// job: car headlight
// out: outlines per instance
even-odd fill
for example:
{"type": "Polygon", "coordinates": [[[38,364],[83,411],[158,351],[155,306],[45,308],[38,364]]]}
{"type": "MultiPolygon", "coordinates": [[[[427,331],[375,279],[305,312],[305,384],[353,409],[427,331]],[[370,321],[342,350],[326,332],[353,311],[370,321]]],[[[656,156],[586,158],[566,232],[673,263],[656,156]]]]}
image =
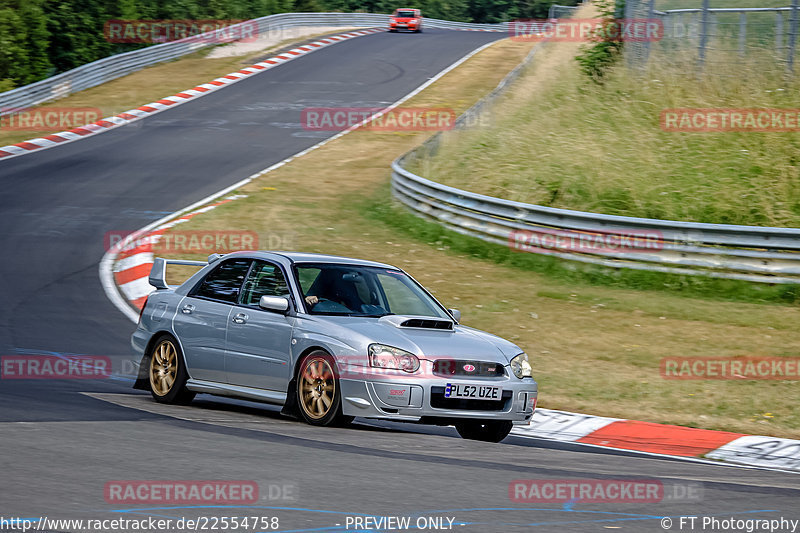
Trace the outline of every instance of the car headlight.
{"type": "Polygon", "coordinates": [[[413,24],[414,23],[418,22],[417,21],[416,19],[410,19],[408,22],[413,24]]]}
{"type": "Polygon", "coordinates": [[[513,358],[510,362],[511,368],[515,376],[521,379],[525,377],[532,377],[532,368],[529,362],[528,355],[525,353],[521,353],[513,358]]]}
{"type": "Polygon", "coordinates": [[[411,353],[401,349],[381,344],[371,344],[369,347],[369,360],[372,367],[401,370],[411,373],[417,371],[421,365],[418,357],[411,353]]]}

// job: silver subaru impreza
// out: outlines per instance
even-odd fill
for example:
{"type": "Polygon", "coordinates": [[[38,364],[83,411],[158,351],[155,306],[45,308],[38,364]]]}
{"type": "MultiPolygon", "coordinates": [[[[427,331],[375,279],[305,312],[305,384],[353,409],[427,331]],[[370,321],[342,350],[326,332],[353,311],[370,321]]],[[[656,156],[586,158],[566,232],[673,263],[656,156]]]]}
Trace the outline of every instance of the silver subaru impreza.
{"type": "Polygon", "coordinates": [[[446,308],[403,270],[386,264],[318,254],[258,251],[209,256],[208,263],[156,258],[148,281],[157,289],[149,295],[132,338],[133,353],[142,361],[135,388],[150,390],[156,402],[187,403],[199,392],[283,405],[283,413],[319,426],[349,423],[355,416],[454,426],[463,438],[498,442],[507,436],[514,424],[529,424],[536,405],[537,389],[526,353],[502,338],[459,324],[460,312],[446,308]],[[167,264],[190,264],[204,267],[183,284],[175,288],[166,284],[167,264]]]}

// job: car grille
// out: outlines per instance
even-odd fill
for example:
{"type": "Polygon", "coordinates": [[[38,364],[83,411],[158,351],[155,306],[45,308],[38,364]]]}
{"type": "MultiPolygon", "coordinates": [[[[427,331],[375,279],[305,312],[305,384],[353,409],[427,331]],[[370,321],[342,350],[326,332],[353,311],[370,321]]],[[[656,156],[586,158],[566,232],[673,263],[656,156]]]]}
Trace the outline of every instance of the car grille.
{"type": "Polygon", "coordinates": [[[433,369],[433,374],[442,377],[458,377],[481,378],[486,379],[497,378],[505,376],[505,370],[503,365],[498,363],[464,360],[440,359],[434,362],[433,369]],[[466,369],[475,369],[470,371],[466,369]]]}
{"type": "Polygon", "coordinates": [[[445,387],[431,387],[431,396],[430,403],[432,408],[455,410],[486,411],[507,411],[509,403],[512,399],[512,391],[503,391],[501,400],[454,399],[454,398],[444,398],[445,387]]]}

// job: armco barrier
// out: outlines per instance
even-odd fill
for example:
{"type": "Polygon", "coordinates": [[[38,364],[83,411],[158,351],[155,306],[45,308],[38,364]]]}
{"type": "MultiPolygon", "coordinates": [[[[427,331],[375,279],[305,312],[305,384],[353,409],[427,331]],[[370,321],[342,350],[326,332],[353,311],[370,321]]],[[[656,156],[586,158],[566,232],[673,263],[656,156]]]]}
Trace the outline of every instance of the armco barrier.
{"type": "MultiPolygon", "coordinates": [[[[800,229],[698,223],[639,218],[576,211],[522,203],[469,192],[435,182],[408,171],[404,166],[415,159],[436,153],[443,134],[437,133],[421,146],[402,156],[392,163],[391,187],[393,196],[418,215],[435,221],[455,231],[498,244],[515,247],[522,253],[533,251],[571,260],[611,267],[705,276],[769,283],[800,283],[800,229]],[[620,237],[641,235],[648,236],[650,246],[638,249],[607,246],[609,242],[620,242],[620,237]],[[601,247],[581,245],[595,240],[607,243],[601,247]]],[[[479,101],[458,119],[456,128],[467,126],[517,78],[542,45],[538,45],[519,66],[506,76],[494,91],[479,101]]]]}
{"type": "MultiPolygon", "coordinates": [[[[123,76],[152,65],[177,58],[214,44],[214,38],[202,38],[211,34],[205,34],[167,43],[155,45],[133,51],[104,58],[35,83],[0,93],[0,116],[13,113],[17,110],[60,98],[123,76]]],[[[335,26],[362,27],[385,26],[388,22],[388,15],[363,13],[286,13],[267,16],[236,25],[256,23],[258,34],[299,26],[335,26]]],[[[507,31],[508,24],[474,24],[431,19],[425,19],[425,27],[477,31],[507,31]]]]}

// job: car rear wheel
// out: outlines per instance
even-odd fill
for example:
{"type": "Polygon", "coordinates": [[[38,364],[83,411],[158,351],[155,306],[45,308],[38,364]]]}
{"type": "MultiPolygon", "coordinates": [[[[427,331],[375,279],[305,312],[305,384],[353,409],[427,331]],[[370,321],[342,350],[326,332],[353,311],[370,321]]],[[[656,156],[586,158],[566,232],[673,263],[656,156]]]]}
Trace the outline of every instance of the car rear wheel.
{"type": "Polygon", "coordinates": [[[509,434],[513,426],[512,421],[496,420],[463,420],[455,423],[455,427],[462,438],[470,440],[475,440],[487,442],[500,442],[509,434]]]}
{"type": "Polygon", "coordinates": [[[353,417],[343,416],[341,405],[341,391],[335,362],[332,356],[322,351],[315,351],[305,356],[298,367],[296,379],[297,402],[301,416],[309,424],[319,426],[345,425],[352,421],[353,417]]]}
{"type": "Polygon", "coordinates": [[[150,391],[155,400],[162,403],[175,404],[190,403],[196,394],[188,390],[185,385],[188,378],[182,354],[176,340],[168,335],[164,335],[154,343],[150,353],[149,374],[150,391]]]}

